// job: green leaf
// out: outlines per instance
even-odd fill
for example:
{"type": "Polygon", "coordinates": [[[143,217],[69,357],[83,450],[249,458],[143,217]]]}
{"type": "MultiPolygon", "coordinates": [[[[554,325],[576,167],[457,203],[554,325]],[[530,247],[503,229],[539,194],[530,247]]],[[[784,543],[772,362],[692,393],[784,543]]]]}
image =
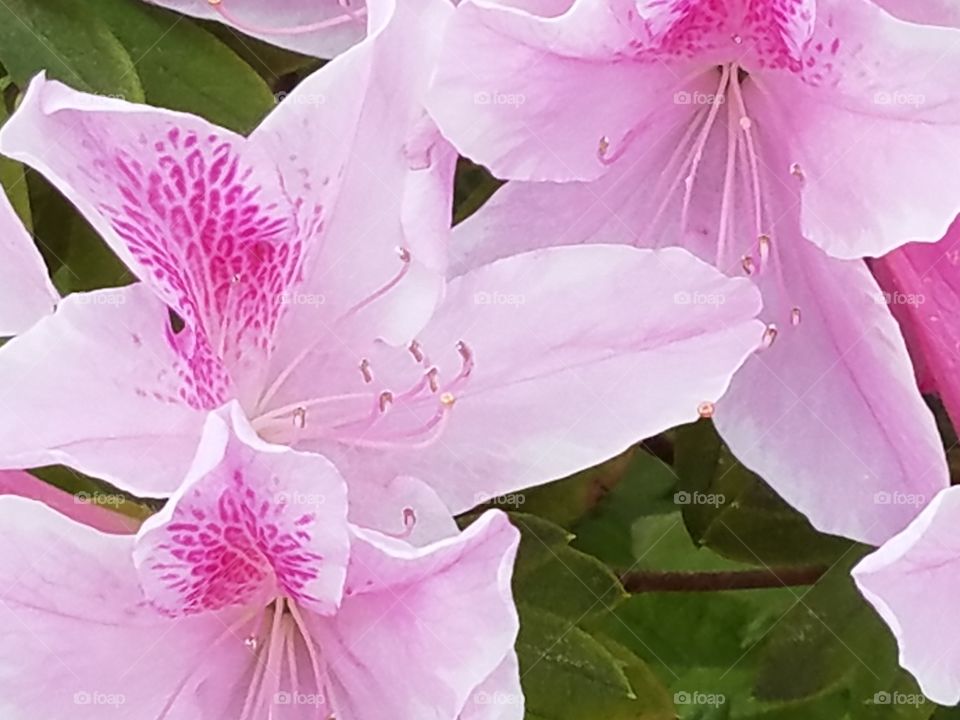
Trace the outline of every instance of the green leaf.
{"type": "Polygon", "coordinates": [[[638,658],[609,639],[594,637],[567,620],[541,608],[520,605],[521,629],[517,647],[526,702],[526,720],[592,720],[597,717],[606,720],[672,720],[674,714],[667,692],[638,658]]]}
{"type": "Polygon", "coordinates": [[[796,604],[770,634],[762,652],[755,691],[759,698],[774,702],[789,702],[843,690],[847,697],[849,717],[853,720],[919,720],[932,714],[934,706],[923,698],[913,679],[898,666],[896,643],[886,626],[857,591],[849,574],[850,566],[866,551],[860,549],[836,565],[817,585],[802,593],[798,592],[796,604]]]}
{"type": "Polygon", "coordinates": [[[510,518],[523,534],[514,573],[514,590],[517,600],[532,606],[539,606],[564,617],[573,618],[575,622],[585,622],[588,618],[603,615],[627,597],[619,580],[611,570],[597,559],[573,549],[569,544],[573,536],[558,526],[532,515],[513,513],[510,518]]]}
{"type": "Polygon", "coordinates": [[[677,502],[681,507],[685,524],[695,541],[730,559],[760,566],[829,563],[844,554],[851,545],[849,541],[817,532],[805,517],[786,504],[769,486],[739,463],[722,443],[709,422],[701,421],[677,430],[676,467],[679,477],[677,502]]]}
{"type": "Polygon", "coordinates": [[[94,12],[112,31],[136,62],[147,100],[151,104],[197,114],[219,125],[241,132],[250,132],[276,103],[268,85],[257,73],[218,38],[189,19],[145,4],[139,0],[86,0],[87,12],[94,12]]]}
{"type": "Polygon", "coordinates": [[[41,70],[46,70],[49,77],[58,79],[80,90],[109,95],[119,95],[131,101],[143,101],[144,95],[133,58],[88,2],[77,3],[70,0],[4,0],[0,5],[0,60],[16,83],[22,87],[41,70]]]}
{"type": "Polygon", "coordinates": [[[673,497],[676,479],[672,468],[660,459],[640,449],[629,456],[627,465],[615,484],[600,495],[587,512],[573,527],[576,537],[573,546],[604,561],[614,567],[627,568],[634,564],[635,529],[639,519],[674,512],[673,497]]]}

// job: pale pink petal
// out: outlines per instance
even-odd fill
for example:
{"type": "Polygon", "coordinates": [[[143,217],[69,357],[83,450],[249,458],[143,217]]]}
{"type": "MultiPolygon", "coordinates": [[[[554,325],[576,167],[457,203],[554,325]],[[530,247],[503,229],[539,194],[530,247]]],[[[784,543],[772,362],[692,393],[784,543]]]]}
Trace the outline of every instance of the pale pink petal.
{"type": "Polygon", "coordinates": [[[68,493],[26,472],[18,470],[2,470],[0,474],[0,495],[14,495],[39,501],[51,508],[75,521],[82,523],[105,533],[125,535],[135,533],[140,525],[140,521],[132,517],[114,511],[104,504],[91,501],[91,498],[68,493]]]}
{"type": "Polygon", "coordinates": [[[366,31],[366,8],[363,0],[272,0],[268,3],[258,0],[221,0],[215,3],[208,0],[147,0],[154,4],[199,18],[217,20],[243,33],[281,47],[322,58],[334,57],[361,39],[366,31]]]}
{"type": "Polygon", "coordinates": [[[494,672],[473,691],[460,715],[458,720],[523,720],[525,704],[523,692],[521,687],[518,660],[515,652],[510,652],[494,672]]]}
{"type": "Polygon", "coordinates": [[[650,133],[663,133],[659,125],[672,125],[679,108],[671,102],[675,91],[712,92],[709,84],[690,76],[690,67],[685,62],[669,68],[665,62],[636,57],[643,45],[642,35],[629,27],[638,20],[630,3],[577,1],[562,16],[542,17],[520,9],[470,1],[459,7],[448,30],[428,106],[443,131],[465,155],[489,167],[496,176],[530,180],[590,180],[606,172],[606,161],[619,155],[625,145],[646,143],[650,133]]]}
{"type": "Polygon", "coordinates": [[[222,686],[231,680],[220,673],[251,656],[243,641],[247,624],[234,612],[170,621],[144,602],[131,560],[133,537],[107,535],[71,521],[37,502],[13,497],[0,498],[0,531],[5,549],[0,560],[0,608],[5,640],[0,661],[0,715],[11,720],[70,717],[76,720],[103,720],[104,716],[127,720],[162,717],[169,720],[194,720],[202,715],[196,701],[196,688],[207,683],[222,686]]]}
{"type": "Polygon", "coordinates": [[[380,534],[357,530],[343,605],[339,613],[329,620],[314,616],[310,621],[318,644],[323,650],[336,715],[354,720],[376,720],[383,717],[447,720],[457,716],[475,688],[496,670],[512,650],[519,625],[510,586],[513,565],[519,534],[503,513],[493,512],[483,516],[460,535],[419,549],[380,534]]]}
{"type": "Polygon", "coordinates": [[[431,487],[418,479],[407,476],[396,476],[384,485],[358,475],[351,480],[349,492],[350,508],[349,519],[352,524],[403,539],[412,545],[421,546],[457,535],[459,531],[456,521],[445,504],[431,487]]]}
{"type": "Polygon", "coordinates": [[[286,188],[294,195],[312,196],[328,185],[336,186],[335,198],[322,209],[322,235],[308,251],[302,283],[297,286],[283,329],[285,341],[274,364],[279,372],[304,350],[304,336],[320,332],[343,336],[353,325],[362,324],[366,333],[406,341],[424,324],[441,296],[452,205],[452,177],[456,156],[421,107],[443,29],[453,8],[444,0],[415,0],[397,5],[381,0],[373,4],[382,20],[366,39],[301,83],[251,136],[251,142],[276,159],[286,188]],[[322,163],[318,167],[313,148],[323,148],[322,163]]]}
{"type": "Polygon", "coordinates": [[[167,335],[168,317],[166,309],[143,284],[124,288],[74,294],[62,300],[55,314],[44,319],[0,349],[0,401],[5,409],[0,415],[0,467],[25,468],[62,463],[139,495],[164,495],[180,485],[196,449],[204,413],[189,402],[192,397],[191,374],[184,368],[167,335]]]}
{"type": "Polygon", "coordinates": [[[272,346],[274,332],[282,309],[282,295],[298,277],[307,228],[294,222],[294,201],[281,186],[270,154],[232,133],[193,116],[81,93],[41,76],[32,81],[18,110],[0,131],[0,150],[43,173],[76,205],[124,262],[184,319],[191,333],[181,341],[180,353],[193,365],[200,399],[210,409],[227,400],[230,393],[227,367],[235,381],[256,373],[272,346]]]}
{"type": "Polygon", "coordinates": [[[318,613],[329,614],[338,606],[343,587],[349,550],[346,487],[338,472],[325,458],[262,442],[252,431],[238,406],[232,404],[227,411],[209,415],[195,460],[182,486],[159,513],[148,519],[139,533],[134,557],[145,593],[159,609],[177,616],[209,612],[235,605],[264,605],[281,594],[318,613]]]}
{"type": "Polygon", "coordinates": [[[17,334],[25,330],[40,318],[52,313],[58,300],[58,294],[50,282],[47,269],[29,234],[18,217],[5,193],[0,192],[0,336],[17,334]]]}
{"type": "Polygon", "coordinates": [[[960,209],[960,177],[952,160],[960,149],[960,30],[914,24],[894,18],[867,0],[821,0],[817,5],[816,31],[801,56],[802,69],[764,74],[748,87],[747,105],[764,125],[764,131],[788,148],[787,165],[798,163],[804,173],[802,212],[803,233],[833,256],[848,258],[881,255],[910,240],[933,242],[941,237],[960,209]]]}
{"type": "Polygon", "coordinates": [[[766,313],[779,320],[777,336],[771,347],[756,355],[740,370],[716,412],[716,425],[738,459],[767,480],[788,502],[807,515],[819,530],[878,544],[897,532],[948,482],[946,462],[934,418],[921,397],[902,336],[880,290],[864,262],[834,260],[798,236],[787,234],[787,221],[777,241],[777,268],[761,273],[766,313]],[[803,319],[794,327],[789,322],[792,304],[803,319]],[[782,286],[777,279],[777,272],[783,272],[782,286]]]}
{"type": "Polygon", "coordinates": [[[938,704],[954,705],[960,702],[960,628],[957,623],[956,599],[960,586],[960,535],[956,532],[960,516],[960,488],[951,488],[940,493],[908,527],[863,560],[853,571],[853,576],[861,591],[888,624],[898,640],[900,664],[916,677],[925,695],[938,704]]]}
{"type": "Polygon", "coordinates": [[[614,456],[638,440],[697,417],[701,403],[718,400],[738,366],[759,344],[764,327],[753,318],[759,310],[759,296],[747,280],[730,280],[682,250],[644,251],[621,246],[587,246],[539,250],[482,267],[453,281],[439,312],[418,338],[419,364],[405,351],[369,355],[378,383],[392,391],[389,411],[374,423],[357,424],[354,437],[340,437],[348,453],[322,437],[323,419],[311,442],[309,428],[300,441],[332,456],[348,477],[393,477],[398,466],[432,486],[456,514],[496,496],[559,478],[614,456]],[[713,302],[695,302],[701,296],[713,302]]]}
{"type": "Polygon", "coordinates": [[[914,243],[903,246],[873,263],[874,272],[884,291],[884,296],[901,325],[914,361],[923,371],[921,386],[940,395],[955,425],[960,426],[960,329],[955,321],[960,311],[960,224],[958,220],[943,240],[934,244],[914,243]]]}

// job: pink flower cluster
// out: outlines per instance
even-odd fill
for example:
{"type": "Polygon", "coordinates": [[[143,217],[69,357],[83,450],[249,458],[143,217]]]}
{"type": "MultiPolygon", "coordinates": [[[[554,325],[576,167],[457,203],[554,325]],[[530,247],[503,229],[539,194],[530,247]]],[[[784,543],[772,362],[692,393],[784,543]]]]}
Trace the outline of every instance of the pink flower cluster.
{"type": "Polygon", "coordinates": [[[511,576],[519,535],[502,512],[487,511],[461,532],[452,518],[489,500],[597,465],[640,440],[699,417],[711,417],[736,455],[822,530],[883,546],[858,567],[855,578],[901,640],[903,662],[934,700],[960,700],[960,652],[944,632],[960,566],[960,534],[941,439],[916,381],[941,394],[959,421],[960,255],[947,231],[960,209],[960,10],[937,0],[468,0],[456,8],[446,0],[157,0],[157,4],[223,23],[281,46],[333,60],[297,86],[248,137],[194,116],[87,94],[38,76],[0,133],[0,152],[41,173],[75,205],[130,270],[132,285],[59,297],[5,197],[0,206],[0,332],[15,337],[0,348],[0,467],[5,468],[0,509],[0,598],[21,674],[0,674],[0,715],[6,718],[101,717],[180,719],[519,720],[523,717],[511,576]],[[63,464],[138,496],[167,502],[137,528],[94,506],[79,510],[20,470],[63,464]],[[471,219],[451,229],[454,166],[461,153],[510,181],[471,219]]]}

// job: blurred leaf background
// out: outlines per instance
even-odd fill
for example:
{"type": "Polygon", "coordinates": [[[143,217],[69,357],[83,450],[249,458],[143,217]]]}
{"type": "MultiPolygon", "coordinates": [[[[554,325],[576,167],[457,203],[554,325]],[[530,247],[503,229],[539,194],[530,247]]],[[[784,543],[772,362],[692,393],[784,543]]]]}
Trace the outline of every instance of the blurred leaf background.
{"type": "MultiPolygon", "coordinates": [[[[925,701],[911,678],[897,666],[895,645],[889,632],[855,590],[847,571],[869,549],[820,533],[729,454],[707,420],[644,442],[604,465],[527,492],[497,499],[524,534],[514,584],[523,624],[518,644],[529,720],[811,720],[948,720],[960,714],[925,701]]],[[[217,25],[195,21],[131,0],[3,0],[0,4],[0,123],[9,116],[28,80],[40,71],[84,91],[191,112],[236,131],[248,133],[300,79],[321,66],[321,61],[280,50],[217,25]]],[[[62,294],[130,283],[133,277],[67,202],[38,175],[8,160],[0,160],[0,182],[35,239],[62,294]]],[[[458,168],[454,220],[459,222],[477,210],[500,185],[484,169],[462,160],[458,168]]],[[[73,494],[106,491],[104,484],[64,468],[43,468],[35,474],[73,494]]],[[[119,510],[141,518],[157,506],[132,497],[119,510]]],[[[945,438],[954,435],[943,419],[945,438]]]]}

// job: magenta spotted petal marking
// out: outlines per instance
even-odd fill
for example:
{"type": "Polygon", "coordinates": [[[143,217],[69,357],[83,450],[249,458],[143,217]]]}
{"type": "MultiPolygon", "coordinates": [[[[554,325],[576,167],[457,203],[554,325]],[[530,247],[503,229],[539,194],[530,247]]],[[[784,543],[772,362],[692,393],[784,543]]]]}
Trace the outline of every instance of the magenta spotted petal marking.
{"type": "MultiPolygon", "coordinates": [[[[291,706],[311,718],[424,720],[425,714],[449,720],[465,717],[485,692],[522,698],[514,646],[519,622],[509,587],[519,534],[501,512],[487,513],[465,530],[420,547],[346,523],[346,485],[333,466],[322,457],[265,444],[249,432],[241,412],[211,414],[186,485],[134,536],[110,536],[68,519],[38,502],[17,497],[0,497],[0,534],[9,550],[0,559],[4,606],[12,621],[0,661],[21,671],[0,677],[0,710],[5,716],[101,720],[104,704],[76,702],[82,692],[120,698],[142,718],[233,718],[243,720],[287,717],[291,706]],[[462,621],[465,612],[473,619],[468,633],[462,621]]],[[[516,699],[505,719],[520,720],[523,703],[516,699]]]]}

